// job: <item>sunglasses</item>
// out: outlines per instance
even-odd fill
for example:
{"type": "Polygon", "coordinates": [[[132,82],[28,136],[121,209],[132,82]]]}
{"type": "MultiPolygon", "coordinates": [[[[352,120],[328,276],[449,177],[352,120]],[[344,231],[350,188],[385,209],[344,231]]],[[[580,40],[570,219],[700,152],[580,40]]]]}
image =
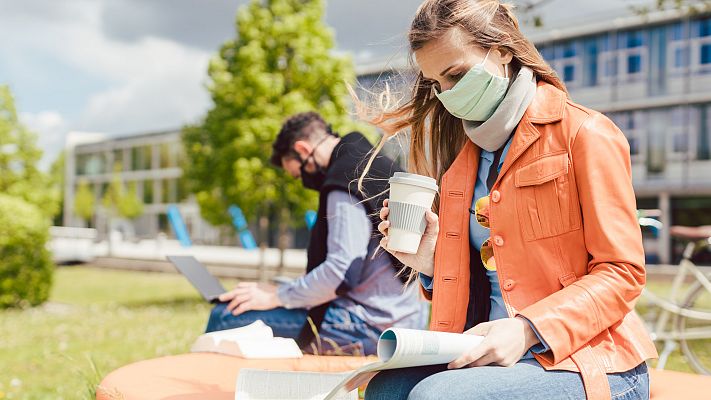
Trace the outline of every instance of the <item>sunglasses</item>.
{"type": "MultiPolygon", "coordinates": [[[[481,198],[476,201],[474,209],[469,211],[474,214],[476,219],[480,226],[489,229],[490,227],[489,213],[490,205],[490,198],[488,195],[481,198]]],[[[485,268],[490,271],[496,271],[496,265],[494,255],[492,239],[489,237],[484,242],[481,248],[480,253],[482,262],[485,268]]]]}

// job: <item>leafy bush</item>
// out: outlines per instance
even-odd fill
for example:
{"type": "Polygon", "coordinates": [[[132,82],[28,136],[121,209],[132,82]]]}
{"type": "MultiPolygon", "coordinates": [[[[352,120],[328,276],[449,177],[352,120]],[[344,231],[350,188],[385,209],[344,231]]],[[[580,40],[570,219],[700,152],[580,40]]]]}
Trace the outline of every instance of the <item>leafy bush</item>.
{"type": "Polygon", "coordinates": [[[0,194],[0,308],[37,305],[47,300],[51,286],[54,267],[51,261],[49,251],[45,248],[48,237],[49,220],[37,207],[18,198],[0,194]]]}

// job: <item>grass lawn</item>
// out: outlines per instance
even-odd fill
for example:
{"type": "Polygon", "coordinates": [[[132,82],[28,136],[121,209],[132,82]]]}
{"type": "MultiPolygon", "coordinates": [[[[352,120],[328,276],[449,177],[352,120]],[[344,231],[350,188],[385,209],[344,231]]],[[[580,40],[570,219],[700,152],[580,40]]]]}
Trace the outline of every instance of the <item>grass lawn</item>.
{"type": "MultiPolygon", "coordinates": [[[[105,374],[130,362],[154,357],[187,352],[192,341],[204,330],[210,306],[205,304],[181,275],[103,270],[86,267],[62,267],[57,270],[50,303],[34,309],[0,311],[0,399],[93,399],[95,386],[105,374]]],[[[678,352],[669,360],[668,369],[691,371],[678,352]]],[[[664,285],[652,284],[654,290],[664,290],[664,285]]],[[[234,282],[225,282],[226,287],[232,286],[234,282]]]]}
{"type": "Polygon", "coordinates": [[[187,352],[191,343],[204,329],[210,308],[181,275],[103,270],[86,267],[61,267],[56,271],[53,289],[49,303],[36,309],[0,311],[0,399],[91,399],[94,395],[94,388],[103,375],[125,364],[142,359],[187,352]]]}

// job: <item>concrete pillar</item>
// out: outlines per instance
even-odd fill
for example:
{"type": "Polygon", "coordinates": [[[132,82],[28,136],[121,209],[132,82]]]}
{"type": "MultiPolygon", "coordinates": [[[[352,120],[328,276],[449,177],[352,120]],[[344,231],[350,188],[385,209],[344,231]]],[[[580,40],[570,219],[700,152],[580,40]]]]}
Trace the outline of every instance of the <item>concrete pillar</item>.
{"type": "Polygon", "coordinates": [[[659,195],[659,207],[661,211],[660,221],[662,224],[662,228],[659,235],[659,255],[661,264],[671,264],[671,242],[670,227],[672,223],[671,206],[671,195],[667,192],[661,192],[659,195]]]}

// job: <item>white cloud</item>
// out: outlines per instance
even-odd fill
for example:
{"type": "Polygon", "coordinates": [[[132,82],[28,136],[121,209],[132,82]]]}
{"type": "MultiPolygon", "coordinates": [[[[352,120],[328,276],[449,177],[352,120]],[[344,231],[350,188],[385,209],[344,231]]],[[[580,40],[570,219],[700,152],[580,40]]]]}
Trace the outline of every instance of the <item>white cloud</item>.
{"type": "MultiPolygon", "coordinates": [[[[75,0],[66,3],[73,11],[74,18],[40,18],[28,13],[18,12],[4,19],[0,28],[0,45],[19,54],[41,55],[46,59],[54,59],[77,71],[76,75],[66,79],[82,80],[84,75],[105,83],[104,88],[86,98],[84,108],[75,116],[64,118],[56,112],[52,115],[61,119],[65,129],[100,131],[116,134],[138,133],[150,130],[178,127],[197,118],[205,113],[211,102],[204,85],[210,52],[162,38],[148,37],[130,42],[110,39],[104,33],[102,27],[102,2],[75,0]]],[[[27,120],[38,123],[39,115],[26,114],[27,120]]],[[[50,143],[43,132],[43,148],[50,143]]],[[[46,123],[49,114],[43,114],[46,123]]],[[[41,125],[36,130],[45,129],[41,125]]]]}
{"type": "Polygon", "coordinates": [[[37,134],[38,138],[38,146],[43,149],[44,153],[40,166],[42,169],[47,170],[49,166],[56,158],[64,146],[64,142],[67,131],[67,123],[59,112],[55,111],[43,111],[35,114],[23,112],[19,114],[20,121],[30,130],[37,134]]]}
{"type": "MultiPolygon", "coordinates": [[[[108,89],[93,95],[89,98],[84,112],[77,123],[78,129],[122,133],[178,127],[203,115],[209,106],[210,100],[204,85],[209,57],[208,53],[161,39],[150,38],[137,43],[130,44],[118,43],[106,43],[93,51],[95,67],[87,66],[88,68],[102,70],[117,82],[108,89]],[[121,60],[115,59],[117,53],[121,55],[121,60]]],[[[79,54],[74,56],[79,60],[83,59],[83,55],[79,54]]]]}

